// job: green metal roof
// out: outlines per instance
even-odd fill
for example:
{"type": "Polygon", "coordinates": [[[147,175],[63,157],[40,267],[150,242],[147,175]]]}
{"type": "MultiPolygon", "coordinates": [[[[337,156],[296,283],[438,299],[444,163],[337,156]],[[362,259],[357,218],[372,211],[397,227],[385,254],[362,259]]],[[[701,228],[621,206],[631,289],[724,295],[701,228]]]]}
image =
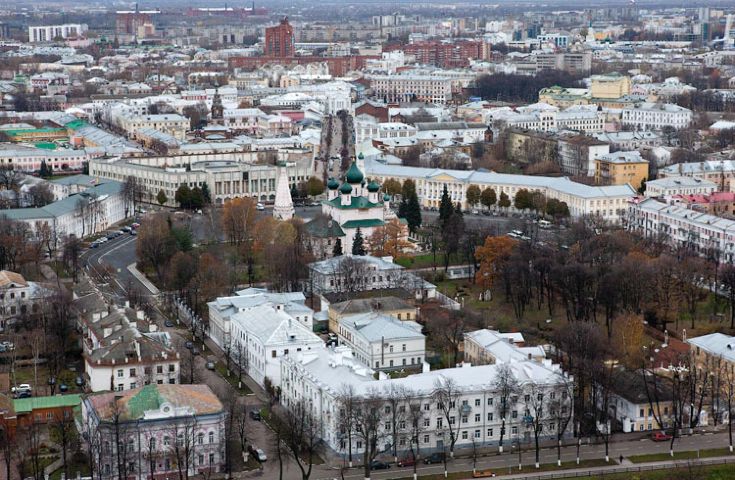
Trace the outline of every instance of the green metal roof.
{"type": "Polygon", "coordinates": [[[355,162],[353,162],[346,174],[345,178],[347,183],[354,184],[358,184],[362,182],[364,178],[364,175],[355,162]]]}
{"type": "Polygon", "coordinates": [[[141,418],[145,411],[157,410],[160,406],[162,399],[158,390],[155,385],[147,385],[140,390],[136,395],[129,399],[127,406],[128,414],[130,418],[141,418]]]}
{"type": "Polygon", "coordinates": [[[50,142],[37,142],[39,143],[35,143],[35,147],[41,149],[51,150],[55,150],[57,147],[56,143],[50,142]]]}
{"type": "Polygon", "coordinates": [[[363,220],[351,220],[344,223],[341,226],[346,229],[361,227],[359,228],[376,227],[382,226],[385,224],[382,220],[376,219],[365,219],[363,220]]]}
{"type": "Polygon", "coordinates": [[[3,131],[9,136],[15,136],[27,133],[66,133],[66,130],[62,128],[57,128],[43,127],[45,128],[23,129],[12,129],[3,131]]]}
{"type": "Polygon", "coordinates": [[[83,127],[87,125],[83,120],[77,119],[65,124],[65,128],[75,130],[82,127],[83,127]]]}
{"type": "Polygon", "coordinates": [[[69,394],[67,395],[60,395],[40,397],[35,397],[19,399],[15,399],[13,402],[16,413],[28,413],[38,409],[44,409],[68,407],[74,407],[81,404],[81,394],[69,394]]]}
{"type": "Polygon", "coordinates": [[[354,197],[350,197],[351,201],[350,205],[342,205],[341,200],[341,196],[325,202],[338,209],[366,209],[373,208],[382,207],[382,205],[377,203],[373,203],[369,201],[366,197],[360,196],[356,197],[352,196],[354,197]]]}
{"type": "Polygon", "coordinates": [[[305,225],[306,230],[311,236],[320,238],[339,237],[344,237],[345,233],[344,232],[338,223],[326,217],[318,217],[305,225]]]}

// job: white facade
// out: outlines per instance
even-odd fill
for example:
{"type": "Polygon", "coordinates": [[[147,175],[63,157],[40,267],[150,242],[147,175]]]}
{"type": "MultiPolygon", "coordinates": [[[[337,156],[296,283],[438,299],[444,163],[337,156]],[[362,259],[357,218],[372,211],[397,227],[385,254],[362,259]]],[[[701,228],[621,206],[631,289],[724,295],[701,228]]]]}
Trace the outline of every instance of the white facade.
{"type": "Polygon", "coordinates": [[[597,111],[597,105],[581,105],[570,107],[563,111],[546,104],[539,104],[516,108],[515,111],[508,107],[504,107],[488,111],[486,117],[490,120],[511,127],[534,130],[545,131],[572,130],[587,133],[596,133],[604,131],[605,119],[605,113],[597,111]]]}
{"type": "Polygon", "coordinates": [[[37,43],[50,42],[57,38],[68,39],[66,38],[82,37],[87,31],[89,27],[85,24],[63,24],[59,25],[33,26],[28,26],[29,42],[32,43],[37,43]]]}
{"type": "Polygon", "coordinates": [[[639,130],[659,130],[667,126],[677,129],[687,128],[692,121],[693,117],[692,111],[674,104],[654,103],[642,103],[623,109],[621,119],[623,125],[627,125],[635,128],[639,130]]]}
{"type": "Polygon", "coordinates": [[[361,143],[367,140],[404,139],[415,138],[418,131],[416,127],[414,126],[398,122],[384,122],[376,123],[358,119],[355,123],[355,135],[357,144],[361,143]]]}
{"type": "Polygon", "coordinates": [[[0,150],[0,165],[12,166],[13,170],[24,172],[34,172],[40,169],[42,160],[49,166],[56,172],[61,172],[71,170],[82,170],[84,162],[88,162],[92,157],[83,150],[52,150],[36,148],[14,148],[0,150]]]}
{"type": "Polygon", "coordinates": [[[8,324],[13,322],[19,316],[28,313],[38,313],[41,308],[41,303],[44,297],[48,292],[35,282],[25,280],[23,276],[17,273],[4,270],[0,272],[0,331],[4,330],[8,324]]]}
{"type": "Polygon", "coordinates": [[[707,195],[718,190],[718,185],[710,181],[697,178],[682,176],[668,176],[655,180],[647,181],[645,195],[648,197],[667,197],[675,195],[707,195]]]}
{"type": "Polygon", "coordinates": [[[715,252],[719,253],[721,261],[728,263],[735,261],[735,221],[703,213],[678,206],[665,203],[652,198],[647,198],[639,202],[631,202],[626,222],[628,229],[646,237],[663,239],[673,246],[688,246],[701,255],[705,255],[715,252]]]}
{"type": "Polygon", "coordinates": [[[627,210],[628,202],[636,193],[634,189],[628,185],[618,186],[589,186],[574,182],[566,178],[517,175],[490,172],[450,170],[387,165],[374,161],[367,161],[365,170],[368,177],[378,179],[382,182],[390,178],[402,181],[409,178],[415,182],[419,201],[424,207],[438,207],[445,184],[453,203],[461,202],[464,208],[468,208],[465,196],[467,189],[470,185],[477,185],[481,189],[490,188],[494,189],[498,198],[505,192],[512,201],[518,191],[522,189],[541,191],[548,198],[554,198],[567,204],[572,217],[595,215],[613,222],[618,222],[627,210]]]}
{"type": "Polygon", "coordinates": [[[352,349],[354,358],[365,366],[377,370],[399,370],[409,368],[421,368],[425,358],[425,338],[421,331],[421,325],[413,321],[402,321],[386,315],[371,312],[369,313],[348,316],[338,319],[338,330],[337,334],[341,345],[347,345],[352,349]]]}
{"type": "Polygon", "coordinates": [[[502,363],[508,363],[512,361],[524,361],[529,360],[542,361],[546,356],[544,349],[540,347],[525,347],[522,333],[502,333],[494,330],[483,329],[471,332],[464,333],[464,349],[465,361],[475,365],[502,363]]]}
{"type": "Polygon", "coordinates": [[[442,104],[449,102],[452,96],[452,78],[437,75],[368,75],[374,96],[387,99],[389,101],[419,101],[442,104]]]}
{"type": "Polygon", "coordinates": [[[179,141],[183,141],[190,126],[190,121],[186,117],[176,114],[152,114],[148,115],[134,115],[132,116],[122,115],[118,117],[118,126],[129,134],[134,135],[138,129],[151,128],[166,133],[174,137],[179,141]]]}
{"type": "MultiPolygon", "coordinates": [[[[287,409],[302,402],[308,402],[307,411],[321,422],[323,440],[328,447],[339,454],[346,455],[348,447],[339,397],[345,387],[352,387],[358,402],[365,396],[371,393],[379,397],[403,389],[412,393],[413,401],[421,404],[422,428],[419,439],[419,447],[423,455],[430,451],[442,451],[450,445],[450,427],[455,435],[457,449],[498,444],[502,423],[498,410],[501,399],[493,384],[499,365],[469,366],[420,373],[397,379],[388,379],[381,374],[378,380],[373,377],[373,371],[356,362],[348,348],[338,347],[327,351],[328,355],[305,354],[287,359],[282,363],[282,381],[281,402],[287,409]],[[438,385],[453,383],[457,394],[446,412],[439,409],[435,395],[438,385]]],[[[514,440],[529,441],[533,435],[522,421],[528,407],[543,414],[539,421],[543,424],[542,438],[556,437],[557,417],[572,414],[571,403],[572,399],[571,380],[558,366],[548,361],[543,363],[529,362],[516,362],[508,364],[511,372],[522,388],[522,393],[511,399],[510,416],[506,422],[505,442],[514,440]],[[535,401],[539,409],[530,407],[535,401]]],[[[398,438],[393,438],[389,403],[385,401],[385,423],[380,426],[379,436],[384,444],[377,445],[380,452],[395,443],[403,456],[408,449],[406,434],[407,422],[396,424],[398,438]]],[[[363,452],[362,443],[352,431],[352,455],[363,452]]],[[[407,410],[405,400],[400,400],[397,408],[407,410]]]]}

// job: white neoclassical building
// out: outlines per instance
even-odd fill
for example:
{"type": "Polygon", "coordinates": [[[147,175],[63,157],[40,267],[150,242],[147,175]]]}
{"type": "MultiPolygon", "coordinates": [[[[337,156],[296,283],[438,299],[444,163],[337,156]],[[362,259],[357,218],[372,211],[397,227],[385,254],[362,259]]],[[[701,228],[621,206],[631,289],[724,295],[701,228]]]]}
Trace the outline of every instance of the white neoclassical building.
{"type": "Polygon", "coordinates": [[[639,130],[659,130],[667,126],[669,126],[679,129],[688,127],[693,118],[693,114],[691,110],[674,104],[664,103],[651,103],[647,102],[627,107],[622,110],[621,119],[623,125],[631,126],[639,130]]]}

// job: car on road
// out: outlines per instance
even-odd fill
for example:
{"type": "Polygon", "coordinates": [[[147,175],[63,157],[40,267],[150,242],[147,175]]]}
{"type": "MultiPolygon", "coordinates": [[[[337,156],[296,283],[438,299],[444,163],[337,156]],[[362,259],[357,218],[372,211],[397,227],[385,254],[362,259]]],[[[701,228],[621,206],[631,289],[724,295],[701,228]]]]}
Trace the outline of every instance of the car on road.
{"type": "Polygon", "coordinates": [[[314,201],[313,201],[309,203],[308,206],[313,207],[315,207],[320,206],[320,202],[314,201]]]}
{"type": "Polygon", "coordinates": [[[205,365],[205,367],[209,370],[215,370],[215,362],[211,361],[207,361],[205,365]]]}
{"type": "Polygon", "coordinates": [[[137,231],[135,230],[131,230],[130,233],[131,236],[137,236],[137,231]]]}
{"type": "Polygon", "coordinates": [[[66,393],[68,390],[69,389],[67,385],[63,383],[59,385],[59,391],[62,393],[66,393]]]}
{"type": "Polygon", "coordinates": [[[258,448],[254,445],[250,445],[248,448],[249,453],[255,457],[259,462],[264,462],[268,459],[265,453],[262,449],[258,448]]]}
{"type": "Polygon", "coordinates": [[[373,460],[370,464],[370,470],[383,470],[391,468],[389,463],[377,460],[373,460]]]}
{"type": "Polygon", "coordinates": [[[0,342],[0,346],[4,347],[6,350],[11,351],[15,349],[15,347],[13,343],[7,340],[5,341],[0,342]]]}
{"type": "Polygon", "coordinates": [[[672,439],[672,435],[666,433],[666,432],[662,431],[658,431],[651,434],[651,439],[655,442],[659,442],[668,441],[672,439]]]}
{"type": "Polygon", "coordinates": [[[415,463],[415,459],[411,456],[410,456],[399,459],[397,463],[398,467],[403,467],[414,466],[416,462],[415,463]]]}
{"type": "Polygon", "coordinates": [[[131,224],[131,227],[132,229],[136,229],[140,227],[140,224],[136,222],[136,223],[131,224]]]}
{"type": "Polygon", "coordinates": [[[190,349],[194,348],[192,347],[194,346],[192,341],[186,341],[185,344],[185,348],[190,349]]]}
{"type": "Polygon", "coordinates": [[[259,410],[252,410],[249,412],[250,418],[256,421],[261,421],[261,415],[259,410]]]}
{"type": "Polygon", "coordinates": [[[261,203],[259,201],[256,205],[256,210],[262,211],[265,210],[265,206],[261,203]]]}
{"type": "Polygon", "coordinates": [[[102,237],[96,240],[99,244],[103,244],[108,242],[109,241],[107,237],[102,237]]]}
{"type": "Polygon", "coordinates": [[[164,325],[166,326],[164,327],[170,328],[174,327],[174,323],[170,320],[165,320],[164,325]]]}
{"type": "Polygon", "coordinates": [[[445,454],[442,452],[435,452],[430,455],[426,457],[425,456],[424,463],[427,464],[434,464],[443,463],[445,460],[445,454]]]}
{"type": "Polygon", "coordinates": [[[474,209],[470,212],[473,215],[478,215],[481,213],[478,210],[474,209]]]}
{"type": "Polygon", "coordinates": [[[336,334],[330,332],[329,334],[328,332],[326,344],[328,346],[337,346],[338,344],[338,338],[336,334]]]}
{"type": "Polygon", "coordinates": [[[123,227],[122,227],[121,231],[127,233],[131,231],[131,227],[127,226],[123,227]]]}
{"type": "Polygon", "coordinates": [[[30,392],[32,391],[32,387],[28,384],[21,384],[11,388],[11,392],[15,394],[17,394],[23,392],[30,392]]]}
{"type": "Polygon", "coordinates": [[[111,239],[117,238],[118,234],[115,232],[109,234],[105,237],[109,240],[113,240],[111,239]]]}
{"type": "Polygon", "coordinates": [[[99,243],[96,241],[95,241],[90,244],[90,248],[97,248],[99,247],[99,243]]]}

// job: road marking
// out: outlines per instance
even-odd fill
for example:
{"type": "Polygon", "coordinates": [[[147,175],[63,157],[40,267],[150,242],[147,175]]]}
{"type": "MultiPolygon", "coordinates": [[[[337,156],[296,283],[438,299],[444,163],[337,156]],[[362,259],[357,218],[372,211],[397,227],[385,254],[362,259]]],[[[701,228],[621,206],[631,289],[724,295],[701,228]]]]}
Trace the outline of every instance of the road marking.
{"type": "Polygon", "coordinates": [[[101,264],[104,257],[122,247],[130,243],[136,239],[136,237],[132,236],[128,239],[124,240],[113,248],[106,251],[98,257],[97,262],[98,260],[98,264],[101,264]]]}

